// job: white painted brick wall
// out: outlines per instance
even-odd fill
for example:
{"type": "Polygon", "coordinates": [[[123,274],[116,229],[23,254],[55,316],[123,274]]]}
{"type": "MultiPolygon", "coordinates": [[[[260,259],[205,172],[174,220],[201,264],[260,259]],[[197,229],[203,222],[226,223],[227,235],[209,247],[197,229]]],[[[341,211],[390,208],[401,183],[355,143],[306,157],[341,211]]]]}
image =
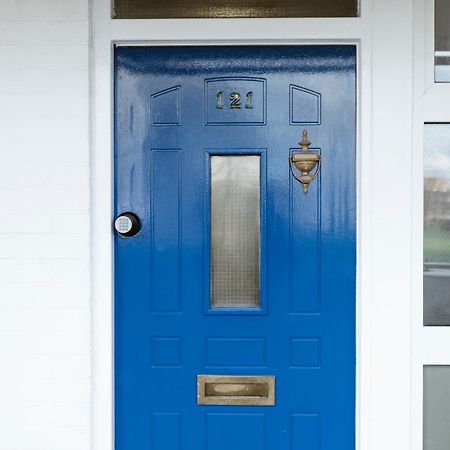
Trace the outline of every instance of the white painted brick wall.
{"type": "Polygon", "coordinates": [[[0,0],[0,450],[86,450],[90,448],[90,381],[89,224],[89,132],[88,39],[89,35],[88,0],[0,0]]]}

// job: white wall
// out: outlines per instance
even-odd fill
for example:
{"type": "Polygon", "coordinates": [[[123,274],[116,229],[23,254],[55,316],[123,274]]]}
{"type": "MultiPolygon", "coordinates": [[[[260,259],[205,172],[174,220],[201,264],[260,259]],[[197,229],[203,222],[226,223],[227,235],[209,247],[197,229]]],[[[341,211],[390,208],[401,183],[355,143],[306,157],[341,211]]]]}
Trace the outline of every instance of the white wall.
{"type": "Polygon", "coordinates": [[[88,0],[0,0],[0,450],[33,449],[84,450],[90,447],[90,313],[89,290],[89,138],[88,96],[89,92],[88,66],[89,50],[88,0]]]}

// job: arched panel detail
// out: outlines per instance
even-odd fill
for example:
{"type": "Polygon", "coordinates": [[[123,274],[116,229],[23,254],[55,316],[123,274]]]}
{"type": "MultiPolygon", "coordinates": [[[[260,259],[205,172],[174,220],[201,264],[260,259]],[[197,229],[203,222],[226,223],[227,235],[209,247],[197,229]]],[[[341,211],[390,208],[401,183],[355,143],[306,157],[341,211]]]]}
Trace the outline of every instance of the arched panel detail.
{"type": "Polygon", "coordinates": [[[152,126],[177,126],[181,124],[180,109],[180,97],[181,86],[175,86],[155,93],[151,95],[151,122],[152,126]]]}
{"type": "Polygon", "coordinates": [[[320,125],[321,121],[321,97],[320,93],[307,89],[303,87],[291,84],[290,87],[290,125],[320,125]]]}

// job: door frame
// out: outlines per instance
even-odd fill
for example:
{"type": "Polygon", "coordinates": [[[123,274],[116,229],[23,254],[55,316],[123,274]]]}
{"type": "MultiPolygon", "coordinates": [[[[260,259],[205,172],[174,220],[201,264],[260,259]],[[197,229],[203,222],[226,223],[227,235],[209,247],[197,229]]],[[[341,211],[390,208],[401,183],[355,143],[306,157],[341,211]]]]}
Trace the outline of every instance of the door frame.
{"type": "Polygon", "coordinates": [[[111,224],[113,217],[113,45],[300,45],[351,44],[357,47],[357,194],[356,371],[356,449],[407,450],[410,443],[411,329],[411,264],[410,259],[412,184],[410,153],[412,142],[412,43],[413,8],[411,0],[399,0],[393,4],[387,0],[360,0],[360,18],[253,19],[110,20],[110,0],[93,0],[91,4],[90,98],[91,150],[91,231],[92,383],[92,450],[114,450],[114,440],[113,237],[111,224]],[[391,27],[396,33],[385,32],[391,27]]]}

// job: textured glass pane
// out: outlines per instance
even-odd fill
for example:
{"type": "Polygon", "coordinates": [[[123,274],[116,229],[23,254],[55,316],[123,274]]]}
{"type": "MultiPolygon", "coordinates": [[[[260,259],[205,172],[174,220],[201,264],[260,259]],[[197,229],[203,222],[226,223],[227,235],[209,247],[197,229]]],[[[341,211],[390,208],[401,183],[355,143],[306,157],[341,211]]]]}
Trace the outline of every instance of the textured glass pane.
{"type": "Polygon", "coordinates": [[[211,306],[232,308],[241,307],[258,307],[260,303],[260,288],[259,284],[260,262],[260,156],[211,156],[211,306]]]}
{"type": "Polygon", "coordinates": [[[435,82],[450,82],[450,24],[449,20],[450,14],[450,0],[436,0],[435,3],[435,82]]]}
{"type": "Polygon", "coordinates": [[[174,0],[170,1],[164,0],[114,0],[114,6],[113,17],[120,19],[147,18],[230,18],[247,17],[251,18],[266,17],[354,17],[358,15],[358,0],[286,0],[282,1],[266,0],[174,0]]]}
{"type": "Polygon", "coordinates": [[[423,444],[423,450],[448,450],[450,447],[450,366],[424,366],[424,397],[423,420],[423,429],[424,433],[423,444]]]}
{"type": "Polygon", "coordinates": [[[426,124],[424,135],[424,266],[424,325],[450,325],[450,124],[426,124]]]}

